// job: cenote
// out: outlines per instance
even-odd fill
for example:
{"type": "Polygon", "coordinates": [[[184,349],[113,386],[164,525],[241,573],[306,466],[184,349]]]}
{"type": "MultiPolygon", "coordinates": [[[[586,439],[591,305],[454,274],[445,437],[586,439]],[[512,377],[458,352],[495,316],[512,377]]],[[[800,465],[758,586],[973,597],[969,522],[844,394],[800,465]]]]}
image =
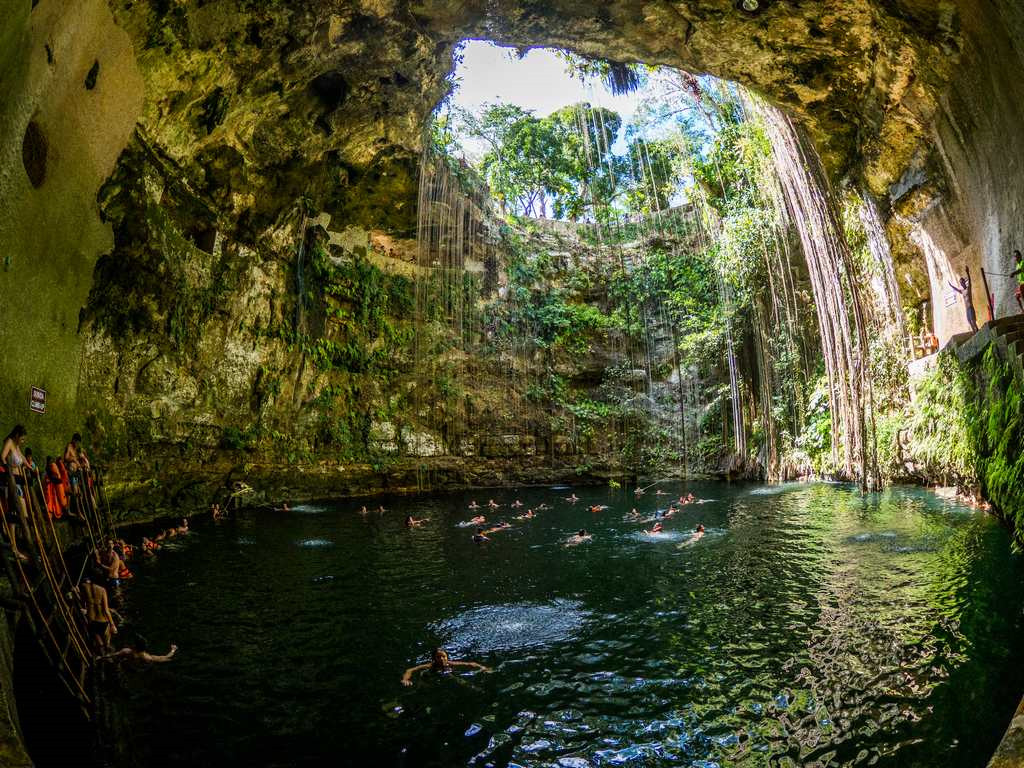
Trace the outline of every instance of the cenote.
{"type": "Polygon", "coordinates": [[[1014,657],[1021,647],[1022,562],[1009,553],[1009,536],[991,517],[921,490],[897,488],[863,496],[853,487],[827,484],[742,485],[664,484],[667,496],[575,487],[579,503],[564,502],[571,490],[529,488],[382,500],[388,512],[362,517],[353,501],[300,504],[291,513],[247,512],[231,520],[205,523],[137,568],[137,578],[124,589],[126,632],[142,631],[158,650],[174,641],[181,647],[175,663],[117,675],[109,697],[124,728],[122,765],[410,766],[817,765],[983,766],[1000,737],[1024,684],[1014,657]],[[435,645],[494,670],[445,677],[423,672],[409,689],[399,685],[404,669],[427,660],[435,645]],[[492,498],[504,506],[487,517],[514,523],[482,545],[472,543],[467,504],[492,498]],[[685,491],[702,499],[666,521],[662,535],[644,535],[652,525],[623,519],[632,506],[647,518],[685,491]],[[508,505],[517,497],[528,507],[552,504],[530,521],[515,521],[508,505]],[[593,541],[567,549],[562,542],[581,527],[593,533],[593,541]],[[422,528],[406,529],[406,514],[431,518],[422,528]],[[692,546],[685,545],[699,521],[708,533],[692,546]]]}
{"type": "Polygon", "coordinates": [[[1020,0],[544,0],[244,0],[0,0],[0,437],[0,768],[125,768],[341,766],[595,768],[607,766],[1024,766],[1022,641],[1024,516],[1024,10],[1020,0]],[[469,502],[476,498],[493,526],[517,497],[539,513],[474,543],[469,502]],[[414,672],[439,647],[476,668],[414,672]],[[691,490],[696,496],[653,534],[657,510],[691,490]],[[593,538],[564,546],[582,528],[593,538]]]}

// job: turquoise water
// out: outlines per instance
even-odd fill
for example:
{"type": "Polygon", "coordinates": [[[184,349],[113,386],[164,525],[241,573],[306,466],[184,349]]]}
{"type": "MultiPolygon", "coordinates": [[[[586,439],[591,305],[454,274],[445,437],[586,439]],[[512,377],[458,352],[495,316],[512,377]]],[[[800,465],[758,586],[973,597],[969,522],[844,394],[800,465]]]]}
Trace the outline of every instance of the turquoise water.
{"type": "MultiPolygon", "coordinates": [[[[124,589],[125,639],[139,629],[159,653],[172,641],[180,646],[178,659],[146,670],[123,670],[111,684],[114,720],[131,723],[122,762],[150,766],[418,766],[817,765],[984,766],[1024,689],[1020,668],[1022,564],[994,519],[915,489],[897,489],[865,497],[848,487],[827,485],[741,486],[664,485],[674,497],[687,490],[704,499],[665,522],[665,535],[650,537],[623,516],[634,506],[647,518],[672,497],[578,487],[579,504],[566,503],[570,490],[524,489],[382,500],[389,512],[362,517],[355,512],[363,501],[302,505],[290,513],[251,512],[221,523],[200,522],[193,533],[135,568],[138,577],[124,589]],[[478,546],[470,538],[468,501],[508,503],[519,497],[530,507],[545,501],[553,507],[478,546]],[[399,685],[404,668],[425,661],[435,644],[494,670],[445,676],[424,672],[410,689],[399,685]],[[593,532],[593,540],[573,548],[563,542],[581,526],[593,532]],[[408,530],[402,522],[406,513],[431,518],[422,528],[408,530]],[[698,521],[708,528],[702,540],[687,544],[698,521]],[[588,504],[608,504],[610,509],[591,514],[588,504]]],[[[506,506],[487,516],[494,522],[519,514],[506,506]]]]}

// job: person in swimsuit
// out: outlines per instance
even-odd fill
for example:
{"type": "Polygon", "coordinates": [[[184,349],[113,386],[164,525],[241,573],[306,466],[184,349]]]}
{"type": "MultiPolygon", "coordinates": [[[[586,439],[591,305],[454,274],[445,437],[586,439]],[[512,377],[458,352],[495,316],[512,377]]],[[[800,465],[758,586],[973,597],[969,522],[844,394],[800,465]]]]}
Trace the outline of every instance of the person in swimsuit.
{"type": "Polygon", "coordinates": [[[965,311],[968,324],[973,332],[977,332],[978,328],[976,320],[976,312],[973,304],[972,287],[972,279],[970,273],[969,266],[966,269],[966,277],[959,278],[960,287],[958,287],[951,282],[948,283],[953,290],[962,297],[965,307],[965,311]]]}
{"type": "Polygon", "coordinates": [[[431,662],[417,665],[409,668],[405,671],[401,679],[401,685],[408,687],[413,685],[412,678],[414,674],[428,670],[438,674],[451,674],[457,667],[474,668],[483,672],[491,672],[490,668],[475,662],[451,660],[447,652],[442,648],[438,647],[433,651],[431,662]]]}
{"type": "Polygon", "coordinates": [[[78,588],[78,592],[83,604],[88,627],[89,641],[95,653],[100,654],[109,650],[113,635],[117,633],[117,629],[112,611],[109,605],[107,590],[94,582],[87,573],[78,588]]]}
{"type": "Polygon", "coordinates": [[[9,501],[8,510],[13,508],[18,520],[12,518],[9,530],[12,550],[18,559],[24,562],[30,559],[17,548],[15,522],[19,523],[23,531],[28,531],[26,497],[28,490],[28,476],[25,470],[26,461],[22,451],[28,433],[23,425],[17,424],[4,439],[0,453],[0,462],[5,470],[6,482],[5,490],[9,501]]]}
{"type": "Polygon", "coordinates": [[[663,526],[661,522],[656,522],[650,531],[645,531],[646,534],[651,535],[657,534],[663,531],[663,526]]]}
{"type": "Polygon", "coordinates": [[[490,541],[490,539],[485,535],[485,531],[479,527],[473,535],[472,540],[478,544],[490,541]]]}
{"type": "Polygon", "coordinates": [[[512,508],[520,508],[524,505],[523,504],[520,500],[516,499],[511,505],[512,508]]]}
{"type": "Polygon", "coordinates": [[[486,518],[482,515],[478,515],[471,518],[470,523],[474,525],[482,525],[486,523],[486,518]]]}
{"type": "Polygon", "coordinates": [[[476,510],[480,509],[480,507],[476,501],[477,500],[472,500],[468,506],[468,508],[472,510],[476,510]]]}
{"type": "Polygon", "coordinates": [[[190,533],[189,522],[187,518],[183,518],[181,525],[176,528],[178,535],[184,535],[190,533]]]}
{"type": "Polygon", "coordinates": [[[702,524],[698,524],[696,528],[694,533],[689,541],[690,543],[694,543],[700,540],[705,534],[705,528],[702,524]]]}
{"type": "Polygon", "coordinates": [[[585,529],[580,529],[577,533],[569,537],[565,543],[565,547],[576,546],[587,541],[592,540],[592,535],[588,533],[585,529]]]}
{"type": "Polygon", "coordinates": [[[500,505],[498,504],[491,498],[488,503],[488,507],[491,509],[497,509],[500,505]]]}
{"type": "Polygon", "coordinates": [[[566,497],[565,500],[571,503],[576,503],[580,499],[573,493],[570,497],[566,497]]]}
{"type": "Polygon", "coordinates": [[[139,662],[156,663],[161,663],[170,661],[175,655],[177,650],[177,646],[172,644],[168,653],[161,655],[155,655],[148,652],[148,642],[140,635],[137,634],[131,646],[125,647],[114,653],[99,657],[102,660],[109,660],[123,658],[127,657],[130,660],[139,662]]]}
{"type": "Polygon", "coordinates": [[[417,519],[410,515],[408,515],[405,520],[405,525],[410,528],[417,527],[424,524],[424,523],[429,522],[429,518],[417,519]]]}
{"type": "Polygon", "coordinates": [[[366,506],[364,504],[359,511],[359,514],[365,517],[369,512],[366,506]]]}
{"type": "Polygon", "coordinates": [[[114,539],[109,539],[105,550],[101,553],[97,553],[96,558],[96,563],[101,569],[107,581],[107,586],[118,587],[120,584],[121,573],[124,566],[122,561],[116,550],[114,539]]]}
{"type": "Polygon", "coordinates": [[[72,435],[71,441],[66,445],[63,457],[64,462],[70,477],[70,479],[73,493],[78,493],[81,475],[88,471],[89,467],[89,462],[87,457],[81,447],[82,436],[77,432],[72,435]]]}

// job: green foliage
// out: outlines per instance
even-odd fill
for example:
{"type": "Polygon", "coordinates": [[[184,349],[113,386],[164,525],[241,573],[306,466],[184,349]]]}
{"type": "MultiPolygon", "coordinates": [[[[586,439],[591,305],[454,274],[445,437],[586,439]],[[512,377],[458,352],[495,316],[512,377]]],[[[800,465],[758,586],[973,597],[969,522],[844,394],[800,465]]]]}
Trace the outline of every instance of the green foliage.
{"type": "Polygon", "coordinates": [[[915,399],[909,413],[908,426],[910,441],[908,450],[928,478],[944,478],[947,483],[973,484],[974,475],[974,450],[969,421],[969,403],[967,381],[952,355],[941,355],[937,366],[915,382],[915,399]]]}

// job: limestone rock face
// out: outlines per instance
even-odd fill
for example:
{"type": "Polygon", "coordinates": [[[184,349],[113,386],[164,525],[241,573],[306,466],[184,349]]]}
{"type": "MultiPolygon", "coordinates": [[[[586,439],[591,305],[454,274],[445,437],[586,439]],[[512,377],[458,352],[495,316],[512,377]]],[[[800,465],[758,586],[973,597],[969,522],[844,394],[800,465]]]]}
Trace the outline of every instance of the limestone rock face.
{"type": "MultiPolygon", "coordinates": [[[[0,390],[11,393],[0,405],[5,423],[25,420],[28,387],[43,384],[55,395],[48,418],[29,427],[54,443],[76,423],[112,454],[214,462],[215,445],[251,451],[253,434],[282,435],[299,460],[316,446],[299,435],[376,444],[384,455],[405,451],[429,459],[461,438],[410,428],[394,418],[418,396],[401,375],[367,376],[367,363],[398,372],[407,362],[397,337],[408,331],[402,284],[413,272],[418,160],[428,115],[446,93],[457,42],[480,37],[519,47],[555,45],[600,58],[668,65],[737,80],[794,114],[816,143],[832,180],[864,187],[881,203],[907,307],[929,298],[939,314],[944,282],[967,266],[1006,273],[1011,250],[1024,244],[1019,190],[1024,187],[1024,65],[1015,42],[1024,36],[1024,11],[1012,0],[761,0],[751,13],[734,0],[557,0],[518,2],[456,0],[140,0],[133,2],[0,0],[0,80],[5,96],[0,108],[0,251],[11,279],[0,287],[0,304],[27,318],[22,336],[57,340],[42,353],[17,343],[8,317],[0,318],[6,345],[0,390]],[[348,315],[359,302],[313,290],[310,269],[333,269],[343,281],[368,277],[351,271],[364,259],[387,267],[388,278],[372,280],[396,303],[386,321],[348,315]],[[39,176],[40,142],[20,150],[34,120],[49,139],[49,173],[39,176]],[[342,361],[352,375],[321,376],[327,356],[342,361]],[[213,453],[190,454],[192,444],[213,453]]],[[[1012,283],[991,285],[998,311],[1012,309],[1012,283]]],[[[467,445],[462,454],[510,451],[500,443],[467,445]]],[[[575,370],[583,383],[592,371],[575,370]]]]}

